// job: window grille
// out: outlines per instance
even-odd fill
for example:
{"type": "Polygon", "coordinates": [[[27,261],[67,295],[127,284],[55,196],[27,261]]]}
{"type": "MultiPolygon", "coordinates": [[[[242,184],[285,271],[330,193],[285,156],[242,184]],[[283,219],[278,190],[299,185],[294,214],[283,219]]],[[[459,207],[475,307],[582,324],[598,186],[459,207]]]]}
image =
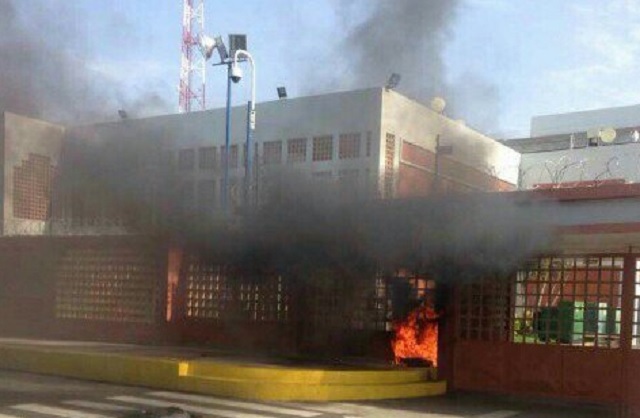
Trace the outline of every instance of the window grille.
{"type": "Polygon", "coordinates": [[[178,158],[178,166],[179,170],[187,171],[195,168],[195,149],[183,149],[179,151],[178,158]]]}
{"type": "Polygon", "coordinates": [[[50,214],[50,208],[52,184],[55,174],[55,167],[52,165],[49,157],[36,154],[30,153],[28,159],[22,161],[21,165],[16,165],[13,170],[13,207],[14,217],[24,219],[39,220],[43,221],[48,219],[50,214]]]}
{"type": "Polygon", "coordinates": [[[619,348],[623,268],[624,259],[620,257],[580,257],[560,257],[540,258],[529,263],[518,273],[514,300],[513,341],[518,343],[559,344],[613,348],[619,348]]]}
{"type": "Polygon", "coordinates": [[[186,317],[194,319],[223,320],[243,320],[259,322],[275,322],[287,321],[289,317],[290,293],[287,282],[282,276],[251,277],[243,276],[221,266],[200,262],[194,258],[190,258],[186,268],[186,317]]]}
{"type": "Polygon", "coordinates": [[[216,147],[201,147],[198,152],[199,160],[199,169],[204,170],[217,170],[217,151],[216,147]]]}
{"type": "Polygon", "coordinates": [[[263,148],[263,161],[265,165],[281,164],[282,160],[282,141],[270,141],[264,143],[263,148]]]}
{"type": "Polygon", "coordinates": [[[460,339],[467,340],[509,341],[510,298],[512,281],[508,279],[485,279],[480,281],[462,285],[458,294],[458,331],[460,339]]]}
{"type": "Polygon", "coordinates": [[[215,204],[216,188],[216,180],[202,180],[198,182],[197,188],[197,192],[198,212],[202,214],[212,213],[215,204]]]}
{"type": "Polygon", "coordinates": [[[238,145],[230,145],[230,153],[227,155],[225,146],[220,147],[221,152],[222,164],[224,168],[224,159],[228,157],[228,164],[230,169],[234,169],[238,168],[239,158],[239,152],[238,145]]]}
{"type": "Polygon", "coordinates": [[[332,172],[330,171],[321,171],[319,172],[314,172],[312,175],[313,179],[315,180],[328,181],[332,179],[332,172]]]}
{"type": "Polygon", "coordinates": [[[360,157],[361,137],[360,133],[354,133],[350,134],[341,134],[339,138],[339,159],[355,159],[360,157]]]}
{"type": "Polygon", "coordinates": [[[634,280],[634,300],[632,334],[632,348],[636,349],[640,349],[640,258],[637,258],[636,260],[634,280]]]}
{"type": "Polygon", "coordinates": [[[387,133],[386,138],[385,168],[384,179],[384,190],[385,198],[392,198],[394,195],[394,181],[395,177],[394,173],[395,165],[395,150],[396,140],[395,135],[387,133]]]}
{"type": "Polygon", "coordinates": [[[306,162],[307,146],[307,138],[295,138],[287,140],[287,161],[291,163],[306,162]]]}
{"type": "Polygon", "coordinates": [[[313,161],[328,161],[332,160],[333,156],[333,137],[331,136],[313,137],[313,153],[312,157],[313,161]]]}
{"type": "Polygon", "coordinates": [[[56,301],[55,314],[57,318],[73,320],[95,320],[134,323],[154,323],[158,317],[159,305],[159,288],[157,278],[161,276],[161,268],[157,257],[132,249],[115,248],[99,249],[78,249],[69,249],[61,259],[56,279],[56,301]]]}
{"type": "Polygon", "coordinates": [[[195,207],[196,199],[193,181],[184,181],[182,183],[180,192],[181,196],[181,205],[183,214],[188,214],[192,213],[195,207]]]}

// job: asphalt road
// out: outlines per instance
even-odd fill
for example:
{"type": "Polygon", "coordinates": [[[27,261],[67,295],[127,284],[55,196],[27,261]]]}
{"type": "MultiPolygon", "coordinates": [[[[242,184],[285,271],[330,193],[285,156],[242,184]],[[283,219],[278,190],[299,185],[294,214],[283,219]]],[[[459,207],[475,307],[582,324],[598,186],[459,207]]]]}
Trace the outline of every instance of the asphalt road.
{"type": "MultiPolygon", "coordinates": [[[[59,417],[66,418],[94,418],[139,416],[138,411],[145,410],[159,414],[172,405],[202,417],[247,418],[344,418],[359,417],[386,418],[390,417],[409,418],[520,418],[531,417],[554,418],[587,418],[615,417],[613,411],[596,408],[580,408],[573,405],[535,403],[491,397],[465,396],[359,403],[327,403],[323,404],[287,403],[263,403],[159,391],[142,388],[121,386],[22,373],[0,371],[0,418],[12,418],[16,417],[35,418],[59,417]]],[[[179,413],[176,417],[185,417],[179,413]]]]}

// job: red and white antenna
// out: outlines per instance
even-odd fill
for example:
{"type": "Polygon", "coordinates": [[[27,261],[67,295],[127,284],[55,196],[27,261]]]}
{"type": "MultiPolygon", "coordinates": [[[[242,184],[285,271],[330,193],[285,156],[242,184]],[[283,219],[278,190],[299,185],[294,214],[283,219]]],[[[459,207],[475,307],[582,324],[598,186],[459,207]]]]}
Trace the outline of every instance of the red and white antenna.
{"type": "Polygon", "coordinates": [[[183,19],[182,42],[182,50],[179,91],[179,113],[185,113],[194,110],[206,110],[205,95],[205,71],[206,67],[204,58],[198,51],[198,40],[200,35],[204,33],[204,0],[183,0],[183,19]]]}

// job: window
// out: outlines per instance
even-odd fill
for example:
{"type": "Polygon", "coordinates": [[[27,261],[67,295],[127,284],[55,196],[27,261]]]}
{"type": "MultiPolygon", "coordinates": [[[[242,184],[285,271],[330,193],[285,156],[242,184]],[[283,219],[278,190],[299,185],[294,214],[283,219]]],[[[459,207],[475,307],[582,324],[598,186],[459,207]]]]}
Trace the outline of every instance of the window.
{"type": "Polygon", "coordinates": [[[333,137],[331,136],[313,137],[313,161],[330,161],[333,157],[333,137]]]}
{"type": "Polygon", "coordinates": [[[198,211],[200,215],[205,215],[212,212],[214,208],[215,202],[216,185],[216,181],[212,180],[202,180],[198,182],[197,191],[198,211]]]}
{"type": "Polygon", "coordinates": [[[347,169],[343,170],[340,170],[338,174],[338,180],[340,188],[342,193],[354,196],[358,195],[360,191],[359,186],[359,170],[355,169],[347,169]]]}
{"type": "Polygon", "coordinates": [[[37,154],[30,153],[27,160],[22,160],[21,165],[14,166],[13,191],[13,206],[14,216],[18,218],[36,220],[46,220],[50,215],[50,209],[52,185],[55,175],[55,167],[52,165],[49,157],[37,154]]]}
{"type": "Polygon", "coordinates": [[[359,133],[353,133],[351,134],[341,134],[339,138],[339,159],[354,159],[360,157],[360,151],[361,137],[359,133]]]}
{"type": "MultiPolygon", "coordinates": [[[[238,167],[238,157],[239,159],[238,150],[238,145],[231,145],[230,149],[230,153],[228,156],[229,161],[228,159],[229,168],[233,169],[238,167]]],[[[221,153],[223,165],[224,167],[224,159],[227,155],[226,154],[226,147],[222,146],[224,147],[221,147],[221,153]]]]}
{"type": "Polygon", "coordinates": [[[217,168],[216,164],[217,162],[217,151],[216,147],[201,147],[198,152],[199,162],[199,169],[204,170],[213,170],[217,168]]]}
{"type": "Polygon", "coordinates": [[[265,165],[281,164],[282,160],[282,141],[272,141],[268,142],[265,142],[263,146],[263,161],[265,165]]]}
{"type": "Polygon", "coordinates": [[[509,302],[511,283],[511,279],[485,279],[461,286],[458,297],[459,301],[459,337],[464,340],[509,341],[509,302]]]}
{"type": "Polygon", "coordinates": [[[394,182],[395,178],[394,174],[395,162],[395,135],[387,133],[386,137],[385,158],[384,188],[385,198],[392,198],[394,194],[394,182]]]}
{"type": "Polygon", "coordinates": [[[180,192],[181,196],[181,204],[182,210],[184,214],[189,214],[193,212],[195,207],[195,197],[194,182],[190,181],[186,181],[182,183],[180,192]]]}
{"type": "Polygon", "coordinates": [[[306,162],[307,146],[307,138],[296,138],[294,139],[289,139],[287,143],[287,160],[289,163],[306,162]]]}
{"type": "Polygon", "coordinates": [[[633,309],[632,346],[635,349],[640,349],[640,258],[636,259],[635,284],[635,291],[633,309]]]}
{"type": "Polygon", "coordinates": [[[620,329],[623,265],[623,257],[582,257],[563,257],[541,258],[531,262],[518,274],[514,304],[513,341],[517,343],[556,344],[617,348],[620,342],[620,329]]]}
{"type": "Polygon", "coordinates": [[[312,175],[313,179],[320,180],[330,180],[332,177],[332,172],[330,171],[321,171],[319,172],[314,172],[312,175]]]}
{"type": "Polygon", "coordinates": [[[179,170],[193,170],[195,167],[195,149],[184,149],[179,151],[178,158],[178,166],[179,170]]]}
{"type": "Polygon", "coordinates": [[[369,130],[369,132],[367,132],[366,143],[366,157],[370,157],[371,156],[372,146],[372,134],[369,130]]]}

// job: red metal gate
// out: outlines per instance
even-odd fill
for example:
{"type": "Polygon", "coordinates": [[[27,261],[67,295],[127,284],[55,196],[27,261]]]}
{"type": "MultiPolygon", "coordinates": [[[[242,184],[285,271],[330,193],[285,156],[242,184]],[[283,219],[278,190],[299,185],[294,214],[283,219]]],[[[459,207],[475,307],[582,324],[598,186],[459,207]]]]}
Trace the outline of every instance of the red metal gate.
{"type": "Polygon", "coordinates": [[[452,387],[460,390],[487,391],[617,404],[630,416],[640,416],[640,368],[640,259],[635,255],[581,255],[539,258],[530,263],[509,280],[488,280],[458,287],[455,293],[455,341],[453,347],[452,387]]]}

